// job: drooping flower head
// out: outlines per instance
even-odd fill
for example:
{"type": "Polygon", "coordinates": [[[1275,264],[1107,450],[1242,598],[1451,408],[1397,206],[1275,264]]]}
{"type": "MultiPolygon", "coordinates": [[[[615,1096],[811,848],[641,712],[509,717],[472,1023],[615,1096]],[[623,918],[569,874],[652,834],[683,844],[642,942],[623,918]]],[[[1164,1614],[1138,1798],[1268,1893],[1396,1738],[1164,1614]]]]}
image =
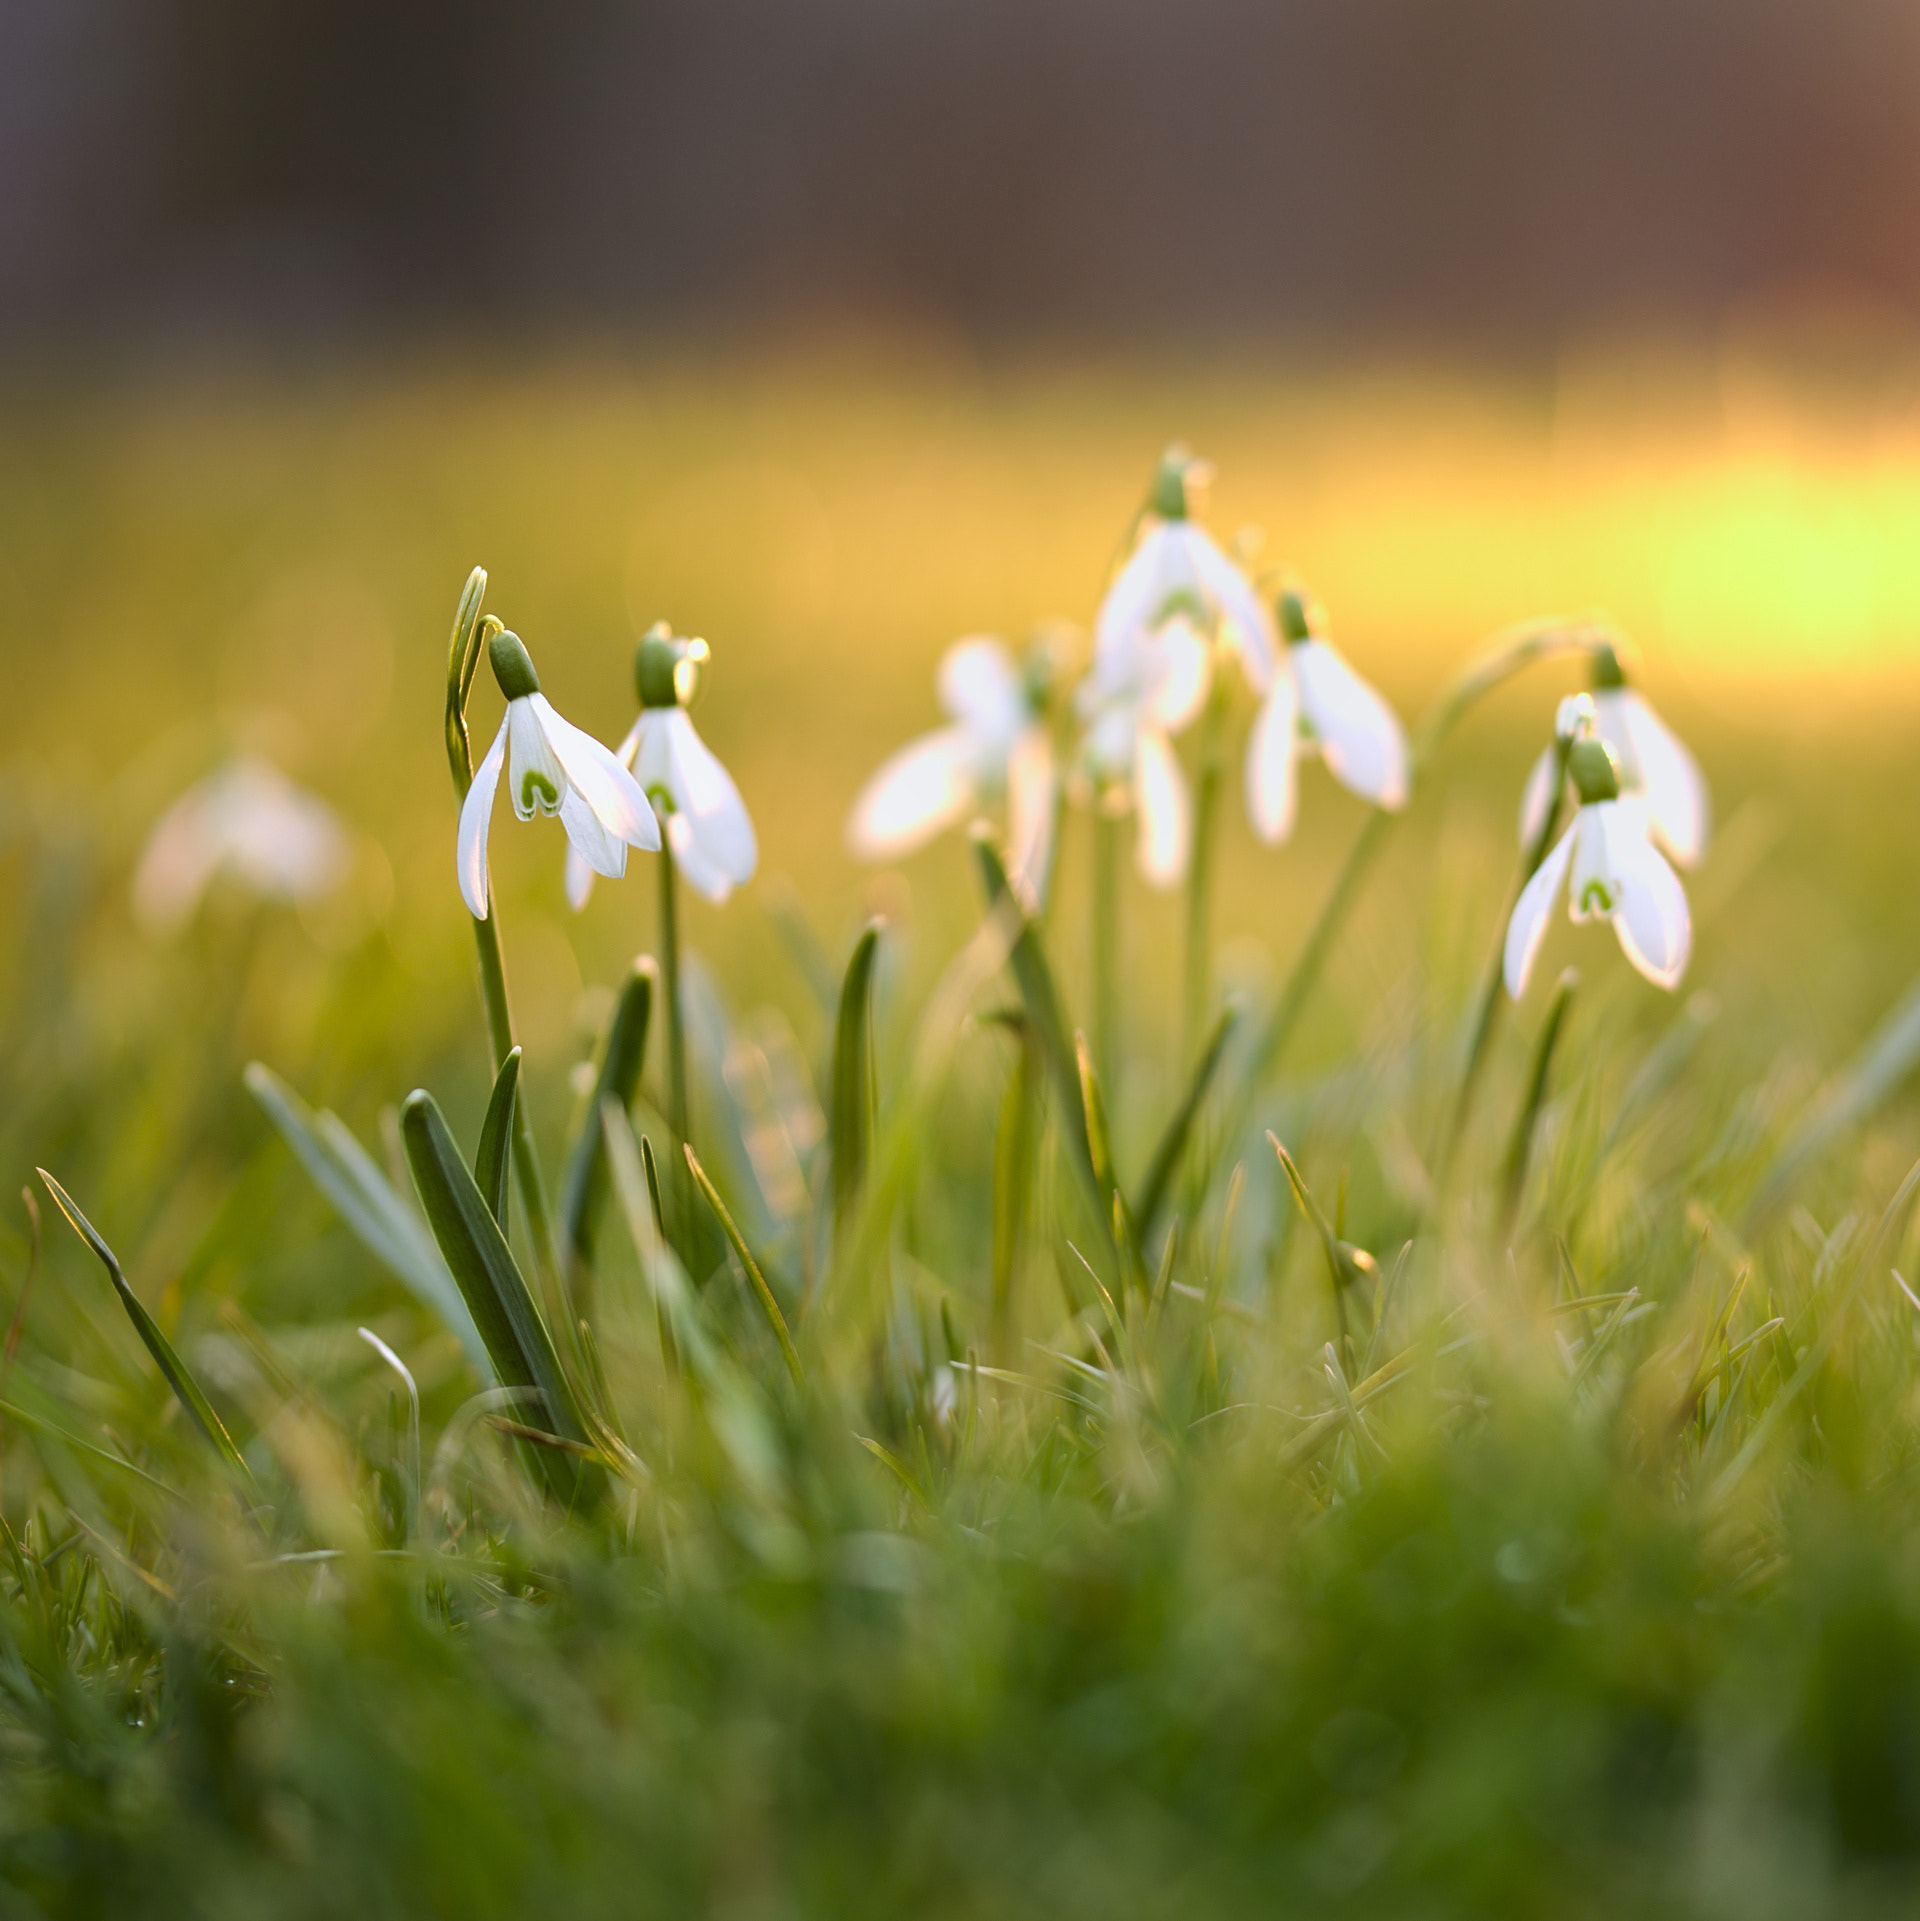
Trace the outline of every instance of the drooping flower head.
{"type": "Polygon", "coordinates": [[[1507,990],[1516,1000],[1523,993],[1562,887],[1567,887],[1572,921],[1610,920],[1626,956],[1644,977],[1669,990],[1679,983],[1690,955],[1691,927],[1685,891],[1671,866],[1649,839],[1645,810],[1622,798],[1619,761],[1610,743],[1594,736],[1595,702],[1583,696],[1563,704],[1555,760],[1562,761],[1580,806],[1574,824],[1542,862],[1517,900],[1506,937],[1503,968],[1507,990]]]}
{"type": "Polygon", "coordinates": [[[1248,811],[1256,832],[1269,843],[1283,842],[1292,832],[1297,806],[1297,772],[1300,755],[1318,753],[1343,786],[1376,806],[1395,812],[1405,805],[1409,788],[1409,757],[1405,733],[1392,709],[1324,637],[1322,612],[1300,589],[1288,587],[1278,598],[1278,624],[1285,644],[1267,685],[1249,742],[1246,770],[1248,811]]]}
{"type": "Polygon", "coordinates": [[[1264,692],[1275,672],[1278,649],[1270,617],[1256,588],[1191,514],[1196,495],[1211,471],[1179,445],[1168,447],[1156,470],[1132,549],[1108,588],[1095,627],[1093,675],[1111,690],[1124,683],[1151,682],[1159,691],[1158,725],[1174,733],[1199,711],[1208,690],[1214,645],[1239,653],[1255,689],[1264,692]]]}
{"type": "Polygon", "coordinates": [[[1112,815],[1132,811],[1137,821],[1137,867],[1150,886],[1176,886],[1185,876],[1191,856],[1192,810],[1184,775],[1169,736],[1174,721],[1188,714],[1186,689],[1179,684],[1187,656],[1139,639],[1099,660],[1076,692],[1076,707],[1084,726],[1079,758],[1079,771],[1091,785],[1095,805],[1112,815]]]}
{"type": "MultiPolygon", "coordinates": [[[[690,886],[716,904],[725,900],[734,887],[750,879],[757,866],[757,840],[735,782],[700,737],[685,709],[694,697],[711,651],[703,639],[677,637],[661,622],[640,639],[635,651],[635,684],[641,712],[617,752],[661,820],[672,859],[690,886]]],[[[575,851],[569,853],[566,891],[576,909],[583,907],[591,890],[594,868],[575,851]]]]}
{"type": "Polygon", "coordinates": [[[486,920],[489,912],[488,838],[494,800],[503,769],[509,767],[509,789],[516,817],[529,821],[539,814],[558,815],[573,851],[591,871],[616,879],[625,873],[628,846],[656,852],[661,846],[660,829],[642,791],[621,761],[604,745],[562,718],[545,698],[528,652],[515,634],[502,629],[488,641],[489,662],[507,705],[498,733],[473,777],[462,807],[457,840],[457,868],[462,895],[475,919],[486,920]]]}
{"type": "MultiPolygon", "coordinates": [[[[1704,855],[1710,826],[1710,800],[1706,782],[1693,756],[1631,684],[1615,644],[1602,640],[1592,651],[1592,693],[1596,735],[1612,749],[1618,763],[1623,802],[1644,812],[1647,833],[1682,867],[1693,868],[1704,855]]],[[[1523,795],[1520,824],[1522,845],[1530,843],[1544,817],[1552,786],[1553,749],[1547,750],[1535,766],[1523,795]]]]}
{"type": "Polygon", "coordinates": [[[972,636],[948,648],[938,667],[937,692],[952,724],[911,742],[884,762],[861,790],[848,824],[848,845],[862,859],[900,858],[1004,794],[1008,813],[1009,874],[1031,906],[1043,898],[1051,862],[1056,780],[1047,712],[1054,675],[1053,649],[1043,640],[1031,647],[1021,663],[999,639],[972,636]]]}
{"type": "Polygon", "coordinates": [[[186,924],[216,876],[226,876],[260,897],[300,904],[325,896],[344,878],[352,860],[349,837],[332,808],[263,760],[246,756],[218,768],[176,800],[151,830],[133,882],[133,907],[140,921],[155,932],[168,933],[186,924]]]}

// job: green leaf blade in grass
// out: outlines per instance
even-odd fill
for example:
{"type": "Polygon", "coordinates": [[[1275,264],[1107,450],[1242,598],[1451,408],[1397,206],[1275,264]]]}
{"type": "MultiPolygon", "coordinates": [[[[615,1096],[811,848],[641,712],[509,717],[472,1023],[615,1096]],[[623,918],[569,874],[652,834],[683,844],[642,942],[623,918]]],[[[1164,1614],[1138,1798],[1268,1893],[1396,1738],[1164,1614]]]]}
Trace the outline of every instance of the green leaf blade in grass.
{"type": "Polygon", "coordinates": [[[213,1406],[150,1313],[131,1288],[111,1248],[55,1178],[42,1167],[35,1170],[65,1218],[101,1262],[131,1322],[183,1408],[209,1444],[233,1470],[250,1493],[258,1493],[250,1470],[213,1406]]]}
{"type": "Polygon", "coordinates": [[[329,1110],[311,1111],[284,1081],[257,1061],[245,1069],[244,1084],[307,1173],[356,1237],[422,1304],[455,1334],[484,1385],[494,1384],[490,1356],[450,1270],[418,1218],[344,1124],[329,1110]]]}
{"type": "Polygon", "coordinates": [[[1241,1015],[1240,1009],[1232,1004],[1222,1011],[1200,1054],[1184,1096],[1158,1143],[1140,1192],[1136,1212],[1137,1232],[1144,1244],[1154,1226],[1179,1167],[1191,1130],[1241,1015]]]}
{"type": "Polygon", "coordinates": [[[573,1391],[562,1370],[551,1335],[505,1239],[430,1093],[416,1089],[403,1105],[401,1127],[406,1152],[430,1227],[484,1342],[501,1384],[537,1388],[545,1398],[549,1420],[562,1437],[580,1442],[588,1438],[573,1391]]]}
{"type": "Polygon", "coordinates": [[[834,1051],[829,1144],[835,1224],[842,1223],[857,1200],[866,1175],[877,1103],[872,1043],[873,991],[882,921],[876,918],[867,925],[856,943],[840,989],[834,1051]]]}
{"type": "Polygon", "coordinates": [[[474,1180],[503,1236],[507,1231],[510,1182],[510,1152],[522,1050],[515,1045],[502,1061],[484,1118],[475,1159],[474,1180]]]}
{"type": "Polygon", "coordinates": [[[760,1266],[691,1146],[682,1149],[691,1175],[744,1269],[797,1385],[803,1382],[802,1366],[784,1315],[767,1282],[760,1266]]]}
{"type": "Polygon", "coordinates": [[[609,1181],[604,1116],[605,1104],[611,1100],[623,1114],[631,1108],[642,1074],[658,977],[658,967],[649,955],[636,959],[616,1003],[592,1097],[568,1160],[561,1198],[561,1244],[572,1269],[591,1265],[609,1181]]]}

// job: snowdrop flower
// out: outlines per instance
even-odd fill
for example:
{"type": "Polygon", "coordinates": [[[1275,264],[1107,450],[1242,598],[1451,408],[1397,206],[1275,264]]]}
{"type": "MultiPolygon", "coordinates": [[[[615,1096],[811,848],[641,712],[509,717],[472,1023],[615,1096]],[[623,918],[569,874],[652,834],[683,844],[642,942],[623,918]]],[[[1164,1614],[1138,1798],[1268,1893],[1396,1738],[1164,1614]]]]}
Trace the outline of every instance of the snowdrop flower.
{"type": "Polygon", "coordinates": [[[1138,678],[1140,652],[1163,652],[1166,664],[1152,670],[1162,705],[1156,720],[1163,729],[1175,732],[1198,712],[1206,696],[1211,669],[1210,638],[1239,653],[1255,686],[1263,692],[1275,673],[1278,650],[1270,618],[1259,593],[1204,529],[1190,518],[1189,490],[1196,490],[1208,471],[1178,446],[1168,448],[1156,473],[1135,546],[1111,584],[1097,618],[1094,640],[1094,673],[1109,680],[1138,678]]]}
{"type": "Polygon", "coordinates": [[[350,864],[350,838],[331,808],[262,759],[240,758],[216,770],[181,796],[157,822],[147,841],[132,884],[135,916],[152,931],[166,933],[185,925],[216,875],[225,875],[262,897],[301,905],[326,895],[344,878],[350,864]]]}
{"type": "MultiPolygon", "coordinates": [[[[635,678],[641,713],[617,752],[664,821],[667,846],[680,873],[694,889],[717,905],[755,873],[758,842],[736,784],[699,736],[686,710],[710,651],[703,639],[675,639],[663,622],[642,638],[635,652],[635,678]]],[[[583,908],[592,889],[594,869],[577,846],[568,850],[566,894],[576,910],[583,908]]]]}
{"type": "Polygon", "coordinates": [[[1284,841],[1292,832],[1297,806],[1297,768],[1300,755],[1318,752],[1336,778],[1351,791],[1376,806],[1395,812],[1405,805],[1409,788],[1409,748],[1398,717],[1381,697],[1316,630],[1319,624],[1303,594],[1290,589],[1279,598],[1279,625],[1287,645],[1264,690],[1264,698],[1250,737],[1246,770],[1248,812],[1257,833],[1270,844],[1284,841]]]}
{"type": "Polygon", "coordinates": [[[489,660],[507,706],[497,735],[473,777],[461,811],[457,840],[457,869],[462,896],[475,919],[485,920],[490,912],[487,843],[496,791],[511,749],[509,788],[516,816],[527,821],[539,814],[558,815],[573,847],[591,870],[616,879],[625,873],[628,846],[656,852],[662,844],[658,822],[633,776],[607,747],[562,718],[546,700],[527,651],[514,633],[502,630],[489,641],[489,660]]]}
{"type": "Polygon", "coordinates": [[[1116,651],[1096,666],[1077,691],[1076,704],[1086,728],[1080,759],[1096,788],[1096,804],[1113,813],[1132,809],[1138,819],[1137,864],[1143,877],[1155,887],[1174,887],[1184,878],[1190,859],[1193,827],[1191,805],[1184,776],[1168,736],[1168,711],[1179,711],[1177,699],[1169,699],[1168,682],[1182,672],[1181,661],[1155,644],[1138,638],[1126,652],[1116,651]]]}
{"type": "Polygon", "coordinates": [[[1029,651],[1024,672],[1003,642],[976,636],[956,643],[941,657],[937,678],[938,697],[953,723],[912,742],[884,762],[861,791],[848,824],[848,844],[858,857],[875,860],[903,857],[1004,792],[1008,810],[1009,873],[1031,907],[1043,897],[1050,867],[1055,810],[1054,754],[1044,714],[1053,669],[1044,645],[1029,651]]]}
{"type": "MultiPolygon", "coordinates": [[[[1592,678],[1597,737],[1614,750],[1625,805],[1642,810],[1647,832],[1683,867],[1693,868],[1705,854],[1711,806],[1705,780],[1694,758],[1639,693],[1631,688],[1615,647],[1603,642],[1594,649],[1592,678]]],[[[1523,795],[1520,823],[1522,846],[1530,845],[1544,819],[1552,790],[1554,749],[1549,748],[1535,765],[1523,795]]]]}
{"type": "Polygon", "coordinates": [[[1646,812],[1622,799],[1619,764],[1611,745],[1599,738],[1577,738],[1567,747],[1565,764],[1581,805],[1574,823],[1528,881],[1515,905],[1504,948],[1504,980],[1516,1000],[1524,991],[1562,885],[1568,888],[1570,915],[1575,922],[1609,919],[1629,960],[1649,980],[1670,990],[1678,984],[1689,958],[1691,934],[1688,904],[1678,876],[1648,838],[1646,812]]]}

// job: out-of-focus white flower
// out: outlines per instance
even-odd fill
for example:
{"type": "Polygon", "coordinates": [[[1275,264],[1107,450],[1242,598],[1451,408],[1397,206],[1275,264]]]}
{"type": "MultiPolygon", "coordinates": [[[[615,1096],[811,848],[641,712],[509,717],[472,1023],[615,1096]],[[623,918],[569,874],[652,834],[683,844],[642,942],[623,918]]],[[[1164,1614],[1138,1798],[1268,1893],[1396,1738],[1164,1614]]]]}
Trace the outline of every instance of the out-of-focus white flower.
{"type": "Polygon", "coordinates": [[[1169,696],[1167,682],[1182,672],[1182,659],[1157,643],[1138,638],[1129,650],[1114,652],[1096,666],[1076,692],[1076,704],[1085,727],[1080,760],[1096,789],[1096,804],[1116,811],[1131,807],[1138,822],[1136,858],[1142,877],[1156,887],[1172,887],[1185,877],[1191,853],[1192,811],[1185,778],[1168,736],[1167,712],[1182,712],[1182,695],[1169,696]]]}
{"type": "Polygon", "coordinates": [[[1035,648],[1024,672],[1002,641],[974,636],[950,646],[939,664],[936,690],[953,724],[915,740],[886,760],[861,790],[848,824],[848,844],[859,857],[875,860],[903,857],[1004,792],[1008,812],[1009,874],[1031,905],[1043,898],[1050,868],[1055,811],[1054,753],[1044,714],[1051,665],[1043,649],[1035,648]]]}
{"type": "Polygon", "coordinates": [[[1150,675],[1163,689],[1157,724],[1165,731],[1177,731],[1201,709],[1212,665],[1208,637],[1241,655],[1250,681],[1263,693],[1275,674],[1278,650],[1270,616],[1254,585],[1189,514],[1189,489],[1198,487],[1207,470],[1179,446],[1168,448],[1157,470],[1133,551],[1115,576],[1100,609],[1094,635],[1094,674],[1108,680],[1141,678],[1140,654],[1162,649],[1177,657],[1150,675]]]}
{"type": "Polygon", "coordinates": [[[1571,918],[1576,922],[1609,919],[1629,960],[1648,980],[1670,990],[1680,982],[1690,954],[1691,930],[1686,894],[1674,870],[1648,838],[1646,811],[1622,799],[1618,763],[1611,745],[1595,737],[1574,740],[1566,764],[1581,804],[1574,823],[1530,878],[1514,908],[1504,949],[1504,980],[1514,999],[1523,994],[1560,889],[1567,886],[1571,918]]]}
{"type": "MultiPolygon", "coordinates": [[[[635,672],[642,711],[617,752],[663,820],[666,843],[681,874],[696,891],[715,903],[723,902],[735,887],[749,880],[757,867],[757,840],[735,782],[699,736],[682,702],[690,699],[710,650],[702,639],[675,639],[665,627],[656,627],[638,644],[635,672]]],[[[576,910],[583,908],[591,892],[594,870],[577,847],[569,847],[566,876],[567,896],[576,910]]]]}
{"type": "Polygon", "coordinates": [[[1409,755],[1404,729],[1388,704],[1317,631],[1318,622],[1303,595],[1291,589],[1280,596],[1280,628],[1287,644],[1268,682],[1249,742],[1246,773],[1248,812],[1257,833],[1270,844],[1284,841],[1291,833],[1297,809],[1297,768],[1300,755],[1318,752],[1336,778],[1351,791],[1379,807],[1395,812],[1406,804],[1409,786],[1409,755]]]}
{"type": "MultiPolygon", "coordinates": [[[[1691,868],[1703,857],[1709,833],[1710,800],[1706,782],[1694,758],[1641,695],[1630,686],[1614,646],[1602,642],[1593,653],[1593,694],[1597,737],[1613,749],[1618,765],[1623,805],[1643,813],[1645,830],[1681,866],[1691,868]]],[[[1554,751],[1549,747],[1534,766],[1523,794],[1520,817],[1521,844],[1527,846],[1539,832],[1551,797],[1554,751]]]]}
{"type": "Polygon", "coordinates": [[[136,870],[131,897],[137,919],[154,932],[172,932],[188,921],[215,876],[225,876],[263,897],[298,904],[324,897],[345,877],[351,863],[350,837],[327,802],[299,787],[268,762],[248,756],[221,766],[177,799],[153,827],[136,870]]]}
{"type": "Polygon", "coordinates": [[[502,630],[489,641],[489,660],[507,706],[497,735],[474,776],[461,811],[457,840],[457,869],[462,896],[475,919],[486,920],[489,910],[487,844],[495,793],[511,752],[510,790],[515,814],[524,821],[541,814],[558,815],[570,842],[593,871],[614,879],[624,875],[628,846],[657,852],[662,840],[654,812],[631,773],[605,745],[563,719],[546,700],[527,652],[515,634],[502,630]]]}

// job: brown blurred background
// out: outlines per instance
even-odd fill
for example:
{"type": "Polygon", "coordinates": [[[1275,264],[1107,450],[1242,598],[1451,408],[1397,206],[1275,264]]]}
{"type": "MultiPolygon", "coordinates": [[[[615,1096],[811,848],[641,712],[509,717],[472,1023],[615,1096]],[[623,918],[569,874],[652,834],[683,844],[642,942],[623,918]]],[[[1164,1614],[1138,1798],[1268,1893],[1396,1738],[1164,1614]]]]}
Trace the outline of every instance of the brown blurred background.
{"type": "Polygon", "coordinates": [[[1909,0],[967,0],[586,0],[542,9],[490,0],[0,0],[0,332],[15,345],[302,344],[382,336],[395,326],[517,338],[590,328],[707,334],[870,323],[953,332],[972,344],[1258,345],[1295,351],[1434,348],[1525,366],[1569,336],[1706,332],[1754,304],[1843,315],[1849,335],[1901,333],[1920,300],[1920,9],[1909,0]]]}

